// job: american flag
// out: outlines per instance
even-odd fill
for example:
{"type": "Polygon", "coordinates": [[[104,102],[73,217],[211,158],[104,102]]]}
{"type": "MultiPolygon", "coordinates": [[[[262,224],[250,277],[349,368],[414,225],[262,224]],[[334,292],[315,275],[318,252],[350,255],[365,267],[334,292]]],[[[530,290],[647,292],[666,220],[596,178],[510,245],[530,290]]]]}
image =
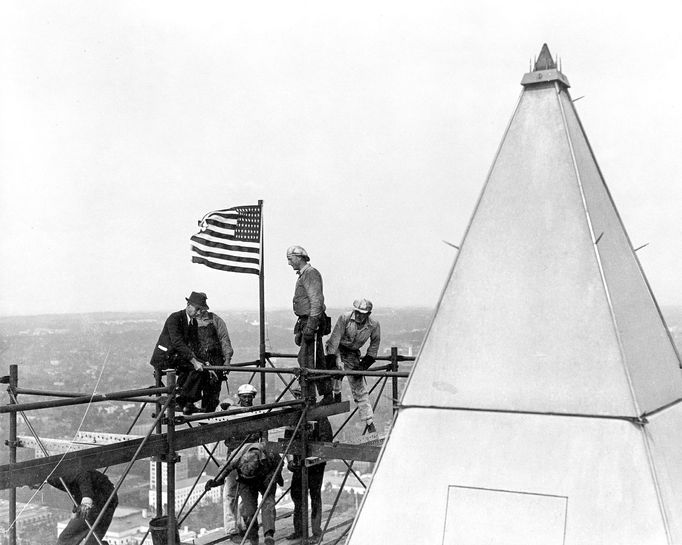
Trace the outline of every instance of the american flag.
{"type": "Polygon", "coordinates": [[[199,222],[200,231],[191,238],[191,246],[192,262],[201,264],[219,270],[243,273],[259,274],[260,270],[261,235],[261,205],[247,205],[209,212],[199,222]]]}

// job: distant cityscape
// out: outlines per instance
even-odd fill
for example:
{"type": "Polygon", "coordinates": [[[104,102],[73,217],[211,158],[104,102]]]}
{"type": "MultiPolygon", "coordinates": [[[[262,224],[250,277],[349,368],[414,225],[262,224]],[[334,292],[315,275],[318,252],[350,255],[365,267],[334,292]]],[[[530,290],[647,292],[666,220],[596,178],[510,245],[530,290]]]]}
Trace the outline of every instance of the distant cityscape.
{"type": "MultiPolygon", "coordinates": [[[[89,394],[119,391],[153,384],[152,367],[147,363],[166,317],[166,313],[94,313],[0,318],[0,374],[7,374],[10,363],[19,365],[19,386],[41,390],[89,394]]],[[[129,429],[139,410],[139,403],[111,402],[32,411],[27,416],[51,455],[65,451],[72,441],[114,441],[130,429],[130,435],[144,435],[151,422],[151,409],[145,409],[136,426],[129,429]]],[[[148,530],[149,522],[156,512],[155,474],[149,460],[141,460],[134,465],[119,492],[119,506],[106,537],[110,545],[138,545],[148,530]]],[[[39,492],[25,487],[17,490],[17,534],[19,545],[42,545],[54,541],[72,513],[65,506],[65,494],[45,484],[39,492]]],[[[373,313],[382,325],[382,344],[380,354],[387,355],[394,345],[402,355],[417,355],[432,315],[432,309],[389,309],[373,313]]],[[[224,535],[221,490],[217,488],[206,495],[180,527],[182,542],[202,544],[224,535]]],[[[206,449],[200,447],[181,452],[181,460],[176,469],[176,509],[196,501],[206,481],[215,474],[215,463],[205,467],[206,449]]],[[[227,323],[235,352],[233,363],[258,359],[259,326],[257,312],[217,312],[227,323]]],[[[289,312],[277,311],[266,314],[267,351],[294,355],[297,350],[292,337],[293,318],[289,312]]],[[[333,502],[341,485],[345,468],[341,462],[329,462],[323,487],[323,500],[329,504],[333,502]]],[[[356,510],[363,493],[364,487],[352,475],[346,482],[337,508],[339,512],[356,510]]],[[[391,420],[391,396],[389,387],[382,392],[375,418],[380,430],[387,430],[391,420]]],[[[18,450],[19,461],[43,455],[21,420],[17,431],[26,447],[18,450]]],[[[7,543],[8,512],[7,490],[0,493],[0,545],[7,543]]],[[[234,397],[238,385],[249,380],[249,374],[234,373],[229,376],[229,393],[223,385],[222,397],[234,397]]],[[[360,435],[362,426],[356,416],[337,438],[344,442],[360,435]]],[[[268,401],[273,401],[283,387],[275,375],[268,375],[266,385],[268,401]]],[[[366,484],[371,477],[371,463],[356,463],[354,467],[366,484]]],[[[107,471],[111,480],[116,483],[124,466],[116,466],[107,471]]],[[[278,505],[279,513],[293,509],[287,496],[278,505]]],[[[8,432],[8,419],[0,419],[0,432],[6,439],[8,432]]],[[[224,445],[217,445],[215,457],[221,462],[225,459],[224,445]]],[[[0,461],[7,463],[9,450],[5,446],[0,452],[0,461]]],[[[333,427],[339,426],[346,415],[331,418],[333,427]]],[[[22,395],[21,401],[33,401],[47,398],[22,395]]],[[[344,399],[350,399],[350,392],[344,380],[344,399]]],[[[343,310],[327,311],[334,318],[343,310]]],[[[403,363],[400,370],[410,370],[411,364],[403,363]]],[[[290,476],[285,472],[285,491],[290,476]]]]}

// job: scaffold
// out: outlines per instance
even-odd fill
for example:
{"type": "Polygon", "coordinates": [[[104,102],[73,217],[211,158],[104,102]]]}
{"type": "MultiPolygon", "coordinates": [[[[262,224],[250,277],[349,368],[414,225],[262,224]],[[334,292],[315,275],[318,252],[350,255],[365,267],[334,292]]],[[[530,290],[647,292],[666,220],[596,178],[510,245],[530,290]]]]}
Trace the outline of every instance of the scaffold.
{"type": "MultiPolygon", "coordinates": [[[[180,545],[176,531],[202,500],[207,490],[202,491],[188,508],[189,501],[208,465],[223,466],[213,454],[221,440],[230,446],[227,462],[245,444],[251,434],[267,435],[268,430],[287,427],[293,430],[288,439],[267,442],[267,449],[280,455],[279,471],[289,454],[301,457],[301,544],[309,543],[308,514],[308,467],[329,460],[341,460],[347,468],[316,543],[333,545],[344,539],[352,524],[352,518],[332,524],[332,519],[349,476],[353,475],[364,488],[368,487],[353,467],[356,462],[375,462],[381,448],[381,440],[355,443],[341,443],[336,439],[359,409],[350,410],[350,401],[322,405],[311,402],[307,394],[317,380],[329,377],[355,375],[376,379],[369,389],[370,396],[378,389],[372,406],[376,409],[390,379],[393,416],[397,412],[400,379],[408,378],[409,372],[399,370],[399,362],[414,361],[414,357],[399,355],[397,347],[392,347],[389,356],[376,357],[378,364],[365,371],[316,369],[274,365],[273,359],[295,359],[297,355],[261,351],[260,359],[226,366],[206,366],[205,369],[250,374],[248,383],[260,376],[260,404],[252,407],[232,407],[217,412],[186,415],[176,413],[176,375],[174,370],[166,370],[165,377],[156,376],[156,386],[108,393],[92,394],[23,388],[19,386],[18,365],[10,365],[9,375],[0,378],[7,385],[8,403],[0,406],[0,413],[7,413],[9,420],[9,463],[0,466],[0,490],[9,490],[8,545],[17,545],[17,487],[43,485],[48,477],[59,478],[75,470],[107,469],[112,465],[126,464],[110,496],[90,529],[86,541],[92,534],[100,545],[101,541],[93,532],[107,507],[121,487],[136,461],[149,458],[154,462],[156,517],[166,516],[168,545],[180,545]],[[59,454],[50,453],[26,413],[37,410],[111,401],[137,402],[141,405],[125,435],[130,434],[149,405],[154,407],[153,420],[142,436],[59,454]],[[208,456],[181,508],[175,508],[175,476],[178,451],[200,445],[208,456]],[[309,441],[307,433],[297,433],[307,427],[307,422],[344,413],[349,413],[335,432],[331,443],[309,441]],[[18,414],[44,456],[17,463],[17,449],[24,446],[17,434],[18,414]],[[276,375],[283,386],[272,403],[267,403],[266,380],[267,374],[276,375]],[[301,389],[301,399],[282,401],[297,380],[301,389]],[[19,397],[28,395],[55,398],[41,401],[20,402],[19,397]],[[162,480],[164,462],[166,469],[166,500],[164,509],[162,480]],[[328,541],[324,538],[333,530],[338,534],[328,541]]],[[[255,525],[263,505],[262,499],[250,523],[255,525]]],[[[289,487],[276,498],[276,505],[290,492],[289,487]]],[[[211,541],[211,545],[228,541],[228,536],[211,541]]],[[[276,471],[266,490],[275,486],[276,471]]],[[[140,543],[145,543],[150,533],[149,528],[140,543]]],[[[247,540],[248,528],[241,543],[247,540]]]]}

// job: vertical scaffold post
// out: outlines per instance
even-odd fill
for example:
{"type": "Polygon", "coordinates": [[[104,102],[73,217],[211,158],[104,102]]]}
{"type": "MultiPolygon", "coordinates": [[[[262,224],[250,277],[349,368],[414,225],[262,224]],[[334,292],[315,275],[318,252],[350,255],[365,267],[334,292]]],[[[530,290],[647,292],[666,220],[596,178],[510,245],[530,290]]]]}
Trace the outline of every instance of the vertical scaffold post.
{"type": "Polygon", "coordinates": [[[167,372],[167,380],[171,398],[166,414],[167,418],[167,456],[166,460],[167,468],[167,519],[168,523],[167,532],[167,541],[168,545],[181,545],[176,543],[176,530],[177,524],[175,510],[175,465],[176,461],[175,442],[175,426],[174,422],[175,414],[175,391],[176,377],[174,369],[167,372]]]}
{"type": "MultiPolygon", "coordinates": [[[[308,511],[309,507],[308,502],[308,469],[304,461],[308,455],[308,425],[307,418],[308,406],[310,401],[309,390],[317,388],[315,384],[307,380],[308,376],[306,373],[302,373],[299,378],[302,398],[305,402],[302,408],[303,414],[302,424],[298,432],[300,435],[301,454],[299,459],[301,475],[301,497],[300,501],[301,507],[301,519],[300,523],[301,533],[301,544],[307,543],[308,537],[308,511]]],[[[313,346],[315,357],[317,353],[317,335],[313,346]]],[[[312,399],[316,395],[312,392],[312,399]]]]}
{"type": "MultiPolygon", "coordinates": [[[[156,516],[159,517],[163,515],[163,511],[162,502],[163,498],[162,489],[162,463],[158,455],[155,459],[155,479],[156,485],[155,489],[156,501],[156,516]]],[[[156,383],[156,387],[162,387],[161,373],[161,369],[156,369],[155,375],[156,383]]],[[[162,434],[162,421],[160,418],[156,425],[155,433],[162,434]]],[[[156,416],[162,411],[162,404],[158,401],[156,404],[156,416]]],[[[156,396],[159,397],[160,393],[156,396]]]]}
{"type": "MultiPolygon", "coordinates": [[[[11,487],[9,493],[9,523],[11,527],[9,531],[9,545],[16,545],[17,541],[16,528],[16,502],[17,498],[16,493],[16,487],[11,487]]],[[[16,463],[17,445],[17,412],[11,412],[9,416],[9,463],[12,464],[16,463]]],[[[9,379],[8,391],[15,395],[10,395],[10,404],[14,404],[18,380],[18,366],[14,364],[9,367],[10,372],[9,379]]]]}
{"type": "MultiPolygon", "coordinates": [[[[398,377],[393,375],[392,380],[392,396],[393,414],[395,417],[398,407],[398,377]]],[[[391,348],[391,367],[392,372],[399,372],[398,354],[398,350],[395,346],[391,348]]]]}

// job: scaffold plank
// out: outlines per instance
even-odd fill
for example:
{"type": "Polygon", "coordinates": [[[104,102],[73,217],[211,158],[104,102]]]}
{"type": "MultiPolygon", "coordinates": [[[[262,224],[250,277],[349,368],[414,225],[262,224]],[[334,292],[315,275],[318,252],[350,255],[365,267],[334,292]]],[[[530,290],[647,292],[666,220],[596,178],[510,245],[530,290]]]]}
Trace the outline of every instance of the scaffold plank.
{"type": "MultiPolygon", "coordinates": [[[[310,442],[307,456],[318,457],[324,460],[350,460],[372,462],[376,461],[382,446],[372,445],[337,443],[310,442]]],[[[286,448],[286,443],[282,442],[269,442],[268,447],[273,451],[282,454],[286,448]]],[[[289,454],[305,455],[299,444],[294,443],[289,450],[289,454]]]]}
{"type": "MultiPolygon", "coordinates": [[[[144,439],[138,438],[107,445],[22,462],[0,465],[0,490],[30,485],[43,482],[51,473],[56,477],[62,476],[72,469],[86,470],[102,468],[127,462],[131,460],[144,439]]],[[[279,409],[271,412],[240,417],[238,422],[227,420],[192,428],[175,431],[175,450],[181,450],[216,441],[233,439],[264,430],[296,425],[300,414],[300,409],[279,409]]],[[[150,436],[138,455],[139,459],[165,454],[167,450],[166,434],[150,436]]],[[[308,411],[309,418],[314,419],[349,411],[349,402],[314,407],[308,411]]]]}

